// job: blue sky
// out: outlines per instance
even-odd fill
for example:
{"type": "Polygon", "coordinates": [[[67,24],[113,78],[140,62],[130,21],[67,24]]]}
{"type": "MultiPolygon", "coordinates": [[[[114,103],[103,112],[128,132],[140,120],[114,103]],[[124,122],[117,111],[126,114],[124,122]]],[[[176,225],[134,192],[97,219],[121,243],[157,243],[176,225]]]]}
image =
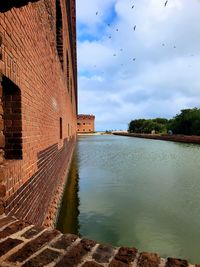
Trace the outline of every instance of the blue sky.
{"type": "Polygon", "coordinates": [[[130,119],[164,117],[171,118],[184,108],[200,107],[200,77],[199,73],[200,67],[200,0],[169,0],[165,8],[165,0],[77,0],[77,24],[78,48],[79,113],[92,114],[96,116],[96,130],[117,129],[126,129],[130,119]]]}

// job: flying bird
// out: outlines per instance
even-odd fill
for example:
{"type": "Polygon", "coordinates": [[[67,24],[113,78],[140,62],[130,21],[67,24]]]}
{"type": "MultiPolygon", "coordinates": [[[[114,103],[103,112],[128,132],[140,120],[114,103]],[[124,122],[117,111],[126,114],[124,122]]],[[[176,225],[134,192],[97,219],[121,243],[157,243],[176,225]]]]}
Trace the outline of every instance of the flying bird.
{"type": "Polygon", "coordinates": [[[121,51],[123,51],[122,47],[120,50],[121,51]]]}
{"type": "Polygon", "coordinates": [[[116,29],[116,31],[119,31],[119,29],[116,29]]]}
{"type": "Polygon", "coordinates": [[[113,56],[116,56],[116,54],[113,54],[113,56]]]}
{"type": "Polygon", "coordinates": [[[167,0],[164,5],[166,8],[168,1],[168,0],[167,0]]]}
{"type": "Polygon", "coordinates": [[[111,39],[113,37],[110,36],[107,38],[111,39]]]}
{"type": "Polygon", "coordinates": [[[98,15],[98,11],[97,10],[96,15],[98,15]]]}
{"type": "Polygon", "coordinates": [[[133,29],[134,29],[135,32],[136,29],[136,24],[133,29]]]}
{"type": "Polygon", "coordinates": [[[176,46],[172,47],[175,48],[176,48],[176,46]]]}
{"type": "Polygon", "coordinates": [[[132,5],[132,10],[134,7],[134,5],[132,5]]]}
{"type": "Polygon", "coordinates": [[[163,46],[165,46],[164,42],[162,45],[163,46]]]}
{"type": "Polygon", "coordinates": [[[135,59],[137,58],[133,58],[133,61],[137,60],[135,59]]]}
{"type": "Polygon", "coordinates": [[[106,25],[110,27],[110,24],[109,23],[106,25]]]}

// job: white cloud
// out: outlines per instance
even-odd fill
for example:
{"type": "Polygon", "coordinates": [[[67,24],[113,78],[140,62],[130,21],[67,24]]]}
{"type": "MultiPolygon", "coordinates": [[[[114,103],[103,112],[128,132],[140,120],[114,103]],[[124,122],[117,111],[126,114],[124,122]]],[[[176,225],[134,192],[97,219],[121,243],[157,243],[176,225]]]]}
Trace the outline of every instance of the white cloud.
{"type": "Polygon", "coordinates": [[[109,124],[116,128],[126,128],[130,119],[144,117],[170,117],[176,114],[180,109],[190,107],[199,106],[200,100],[200,78],[199,74],[200,64],[200,0],[169,0],[167,6],[164,7],[165,0],[140,0],[135,1],[125,0],[100,0],[88,1],[79,0],[77,2],[79,33],[78,49],[79,81],[79,112],[84,113],[95,113],[97,122],[97,129],[108,128],[109,124]],[[108,13],[111,21],[108,26],[108,13]],[[132,29],[136,24],[136,30],[132,29]],[[135,6],[132,10],[133,1],[135,6]]]}

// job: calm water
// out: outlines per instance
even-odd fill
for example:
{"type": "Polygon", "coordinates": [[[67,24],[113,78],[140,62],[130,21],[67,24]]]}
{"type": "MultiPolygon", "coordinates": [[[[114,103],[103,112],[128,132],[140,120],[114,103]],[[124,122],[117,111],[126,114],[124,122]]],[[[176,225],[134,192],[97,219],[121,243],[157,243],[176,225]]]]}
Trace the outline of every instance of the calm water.
{"type": "Polygon", "coordinates": [[[112,136],[88,136],[79,138],[74,159],[72,164],[67,187],[64,197],[57,227],[64,232],[71,232],[105,243],[110,243],[115,246],[134,246],[143,251],[159,252],[162,257],[171,256],[185,258],[195,263],[200,263],[200,146],[161,141],[149,140],[135,138],[112,136]]]}

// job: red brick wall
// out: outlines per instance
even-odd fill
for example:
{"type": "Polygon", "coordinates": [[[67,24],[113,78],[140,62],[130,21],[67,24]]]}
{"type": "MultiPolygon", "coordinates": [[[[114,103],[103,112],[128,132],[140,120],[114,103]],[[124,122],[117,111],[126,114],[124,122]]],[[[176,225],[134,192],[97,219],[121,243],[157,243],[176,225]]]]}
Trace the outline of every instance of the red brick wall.
{"type": "Polygon", "coordinates": [[[75,5],[74,0],[70,2],[73,8],[70,8],[71,14],[67,13],[69,1],[59,0],[42,0],[35,3],[30,3],[19,8],[11,7],[4,12],[0,13],[0,211],[4,210],[8,213],[15,214],[21,218],[25,218],[37,224],[42,224],[52,196],[61,177],[68,167],[70,158],[76,139],[76,101],[77,97],[76,78],[75,19],[75,5]],[[58,41],[58,31],[62,36],[62,47],[58,41]],[[61,18],[55,17],[62,13],[62,23],[60,23],[61,18]],[[67,68],[67,53],[68,52],[69,65],[67,68]],[[68,79],[72,81],[69,89],[69,85],[68,79]],[[56,6],[61,8],[56,12],[56,6]],[[60,29],[56,28],[61,25],[60,29]]]}
{"type": "Polygon", "coordinates": [[[95,116],[93,115],[84,115],[82,114],[77,116],[77,133],[90,133],[95,132],[95,116]]]}

